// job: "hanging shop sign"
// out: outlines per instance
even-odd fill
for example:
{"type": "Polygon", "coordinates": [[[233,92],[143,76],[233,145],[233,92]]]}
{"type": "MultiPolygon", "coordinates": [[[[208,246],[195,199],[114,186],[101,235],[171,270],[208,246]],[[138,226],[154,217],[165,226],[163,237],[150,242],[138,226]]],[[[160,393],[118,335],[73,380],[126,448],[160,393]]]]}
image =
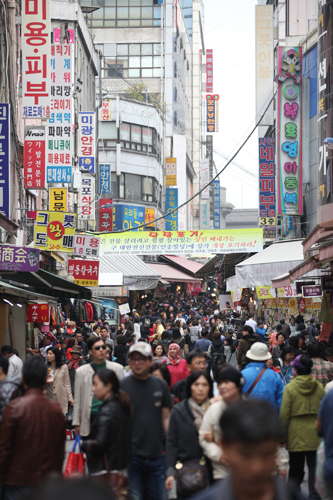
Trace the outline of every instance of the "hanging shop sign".
{"type": "Polygon", "coordinates": [[[219,95],[217,94],[208,94],[206,95],[207,107],[207,132],[212,133],[219,132],[219,95]]]}
{"type": "Polygon", "coordinates": [[[45,303],[40,303],[36,304],[34,303],[32,304],[28,304],[26,316],[26,321],[29,323],[42,323],[46,322],[48,323],[50,319],[49,304],[45,303]]]}
{"type": "MultiPolygon", "coordinates": [[[[213,135],[206,135],[206,157],[208,158],[209,162],[209,177],[205,179],[207,183],[203,185],[206,185],[209,181],[209,180],[213,179],[214,164],[213,157],[213,135]]],[[[213,195],[212,193],[213,187],[211,183],[204,191],[209,193],[210,200],[212,201],[213,195]]]]}
{"type": "Polygon", "coordinates": [[[48,122],[48,133],[47,164],[48,168],[66,167],[71,169],[72,161],[72,144],[73,140],[72,127],[72,87],[73,83],[72,62],[72,55],[73,45],[67,44],[53,44],[51,47],[51,113],[48,122]]]}
{"type": "Polygon", "coordinates": [[[333,276],[323,276],[321,279],[322,290],[327,291],[333,291],[333,276]]]}
{"type": "Polygon", "coordinates": [[[24,0],[22,3],[22,28],[21,32],[22,48],[22,102],[23,118],[27,119],[32,118],[50,118],[50,34],[51,30],[50,13],[50,8],[51,2],[48,0],[24,0]]]}
{"type": "Polygon", "coordinates": [[[202,160],[201,175],[201,189],[205,186],[207,186],[201,193],[200,195],[202,199],[209,199],[209,192],[210,190],[208,185],[210,178],[210,160],[211,159],[207,158],[202,160]]]}
{"type": "Polygon", "coordinates": [[[207,49],[206,52],[206,92],[211,93],[213,92],[213,49],[207,49]]]}
{"type": "Polygon", "coordinates": [[[99,255],[100,241],[100,237],[81,235],[76,235],[75,238],[73,253],[85,257],[98,257],[99,255]]]}
{"type": "Polygon", "coordinates": [[[166,213],[170,214],[166,218],[166,224],[165,229],[168,231],[178,231],[178,211],[171,213],[174,209],[178,207],[178,188],[166,188],[166,213]]]}
{"type": "Polygon", "coordinates": [[[79,202],[78,200],[79,211],[78,218],[81,220],[86,220],[95,221],[95,178],[88,174],[82,174],[81,179],[81,184],[79,194],[79,202]]]}
{"type": "MultiPolygon", "coordinates": [[[[274,87],[274,44],[273,21],[273,5],[255,5],[255,36],[256,58],[256,123],[261,118],[269,102],[273,95],[274,87]]],[[[266,112],[261,121],[260,125],[265,125],[267,126],[274,125],[274,111],[272,103],[266,112]]]]}
{"type": "Polygon", "coordinates": [[[72,179],[72,167],[69,167],[59,166],[57,167],[47,167],[47,183],[71,183],[72,179]]]}
{"type": "Polygon", "coordinates": [[[112,120],[111,103],[112,103],[111,99],[103,99],[101,109],[100,107],[99,114],[99,121],[110,121],[112,120]]]}
{"type": "Polygon", "coordinates": [[[284,297],[288,298],[292,297],[296,297],[299,295],[297,291],[296,284],[292,284],[284,287],[278,288],[277,292],[277,296],[280,297],[284,297]]]}
{"type": "Polygon", "coordinates": [[[130,308],[128,303],[124,304],[119,304],[119,306],[118,306],[120,314],[122,315],[130,313],[130,308]]]}
{"type": "Polygon", "coordinates": [[[98,297],[128,297],[129,293],[129,291],[128,287],[101,287],[101,286],[93,292],[93,296],[98,297]]]}
{"type": "Polygon", "coordinates": [[[34,272],[38,271],[39,267],[39,250],[37,249],[26,247],[15,247],[7,245],[2,245],[4,246],[0,246],[0,270],[9,271],[34,272]]]}
{"type": "Polygon", "coordinates": [[[259,228],[251,229],[217,230],[177,231],[156,231],[146,232],[138,234],[133,231],[124,233],[101,235],[101,254],[126,254],[141,255],[148,254],[152,255],[165,254],[196,254],[243,253],[244,251],[255,252],[260,252],[263,248],[263,231],[259,228]]]}
{"type": "Polygon", "coordinates": [[[287,308],[287,299],[285,298],[278,298],[276,299],[277,303],[277,308],[287,308]]]}
{"type": "Polygon", "coordinates": [[[312,298],[305,298],[306,305],[306,309],[308,310],[312,310],[313,307],[312,298]]]}
{"type": "Polygon", "coordinates": [[[259,217],[260,227],[264,227],[264,239],[276,239],[276,227],[275,222],[276,208],[275,185],[275,171],[274,148],[274,138],[260,138],[259,141],[259,217]]]}
{"type": "Polygon", "coordinates": [[[296,309],[297,307],[297,299],[295,297],[288,299],[288,305],[289,309],[296,309]]]}
{"type": "Polygon", "coordinates": [[[49,188],[49,211],[67,212],[67,189],[65,188],[49,188]]]}
{"type": "Polygon", "coordinates": [[[9,183],[10,175],[10,104],[0,103],[0,174],[0,213],[4,215],[8,218],[10,218],[10,181],[9,183]]]}
{"type": "MultiPolygon", "coordinates": [[[[54,42],[55,44],[59,44],[61,42],[60,37],[61,36],[61,32],[60,28],[56,28],[53,30],[54,34],[54,42]]],[[[74,44],[74,30],[72,29],[68,29],[67,32],[69,36],[69,40],[64,41],[67,43],[74,44]]]]}
{"type": "Polygon", "coordinates": [[[231,291],[231,298],[233,303],[241,301],[242,295],[242,288],[238,289],[236,289],[231,291]]]}
{"type": "Polygon", "coordinates": [[[208,199],[201,199],[200,204],[200,228],[204,230],[209,230],[210,228],[210,200],[208,199]]]}
{"type": "Polygon", "coordinates": [[[278,73],[276,76],[278,83],[278,106],[277,110],[278,120],[277,128],[278,134],[277,150],[278,164],[278,178],[277,203],[279,215],[301,215],[303,211],[302,174],[302,48],[298,46],[296,47],[279,47],[278,54],[278,73]]]}
{"type": "Polygon", "coordinates": [[[300,298],[299,300],[298,307],[300,312],[304,312],[304,311],[306,308],[306,303],[305,298],[300,298]]]}
{"type": "Polygon", "coordinates": [[[99,231],[104,232],[111,232],[113,229],[113,201],[114,200],[110,199],[101,198],[100,200],[99,198],[99,210],[98,214],[99,226],[99,231]]]}
{"type": "Polygon", "coordinates": [[[98,286],[99,270],[99,261],[88,260],[68,259],[68,274],[73,275],[75,284],[86,286],[98,286]]]}
{"type": "Polygon", "coordinates": [[[91,174],[95,173],[95,136],[96,132],[95,125],[95,112],[79,112],[79,128],[78,151],[79,167],[83,170],[90,172],[91,174]]]}
{"type": "Polygon", "coordinates": [[[99,193],[102,194],[110,194],[111,190],[111,179],[110,164],[99,164],[99,193]]]}
{"type": "Polygon", "coordinates": [[[155,209],[145,208],[145,221],[146,227],[155,227],[155,223],[153,222],[151,222],[155,220],[155,209]]]}
{"type": "Polygon", "coordinates": [[[45,131],[45,127],[35,126],[25,127],[24,158],[24,184],[25,188],[34,189],[43,189],[45,184],[45,142],[46,138],[45,131]]]}
{"type": "Polygon", "coordinates": [[[61,251],[71,253],[73,252],[76,223],[76,214],[71,213],[43,211],[37,211],[34,234],[34,246],[43,250],[61,251]]]}
{"type": "Polygon", "coordinates": [[[136,206],[120,205],[116,204],[114,208],[113,215],[113,230],[118,231],[131,229],[136,232],[137,231],[144,231],[144,227],[137,227],[141,226],[145,223],[145,208],[141,206],[136,206]],[[132,229],[137,228],[139,229],[132,229]]]}
{"type": "Polygon", "coordinates": [[[215,180],[214,182],[213,180],[213,193],[214,213],[213,211],[214,219],[214,229],[219,230],[220,228],[220,182],[219,180],[215,180]]]}
{"type": "Polygon", "coordinates": [[[177,184],[177,159],[175,158],[166,158],[165,160],[166,180],[166,186],[176,186],[177,184]]]}
{"type": "Polygon", "coordinates": [[[256,287],[256,293],[259,300],[265,299],[269,299],[276,298],[276,294],[275,289],[270,286],[260,286],[256,287]]]}
{"type": "Polygon", "coordinates": [[[303,297],[322,297],[322,289],[320,285],[316,285],[312,286],[303,286],[302,289],[302,293],[303,297]]]}

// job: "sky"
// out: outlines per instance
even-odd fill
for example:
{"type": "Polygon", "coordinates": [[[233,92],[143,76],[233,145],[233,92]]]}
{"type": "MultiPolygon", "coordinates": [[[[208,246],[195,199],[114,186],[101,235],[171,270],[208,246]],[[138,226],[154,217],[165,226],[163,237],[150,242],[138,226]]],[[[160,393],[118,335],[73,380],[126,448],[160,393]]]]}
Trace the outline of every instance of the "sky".
{"type": "MultiPolygon", "coordinates": [[[[214,134],[214,160],[219,171],[226,161],[218,152],[229,158],[238,148],[255,124],[255,10],[256,0],[205,0],[205,35],[206,49],[213,49],[213,69],[214,73],[213,92],[220,95],[219,114],[220,118],[219,127],[219,132],[214,134]]],[[[253,135],[235,159],[236,163],[250,171],[252,175],[231,163],[220,177],[221,185],[227,187],[227,201],[233,203],[236,208],[258,208],[258,130],[253,135]]]]}

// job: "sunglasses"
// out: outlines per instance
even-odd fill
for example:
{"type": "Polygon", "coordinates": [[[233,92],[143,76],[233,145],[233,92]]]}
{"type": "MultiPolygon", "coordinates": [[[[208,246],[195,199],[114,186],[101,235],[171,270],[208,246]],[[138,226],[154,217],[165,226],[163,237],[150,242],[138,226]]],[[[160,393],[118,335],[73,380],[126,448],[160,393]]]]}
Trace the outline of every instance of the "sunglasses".
{"type": "Polygon", "coordinates": [[[106,350],[106,346],[105,345],[101,345],[101,346],[94,347],[94,350],[99,351],[97,350],[103,349],[101,350],[106,350]]]}

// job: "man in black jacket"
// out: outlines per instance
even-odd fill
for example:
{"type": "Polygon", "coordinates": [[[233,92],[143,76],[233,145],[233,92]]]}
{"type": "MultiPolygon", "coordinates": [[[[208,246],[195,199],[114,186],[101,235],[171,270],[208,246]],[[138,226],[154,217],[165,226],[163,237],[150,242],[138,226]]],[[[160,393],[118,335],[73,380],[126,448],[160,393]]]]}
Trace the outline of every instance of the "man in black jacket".
{"type": "Polygon", "coordinates": [[[8,358],[4,354],[0,354],[0,425],[1,427],[3,413],[12,396],[14,392],[20,388],[21,382],[21,378],[17,376],[7,376],[9,365],[8,358]]]}
{"type": "Polygon", "coordinates": [[[83,336],[82,333],[81,328],[77,328],[75,332],[75,336],[77,340],[77,345],[81,347],[83,357],[85,360],[89,359],[89,354],[88,350],[87,345],[83,340],[83,336]]]}
{"type": "MultiPolygon", "coordinates": [[[[197,350],[193,350],[188,354],[186,358],[188,371],[191,373],[195,371],[205,371],[207,367],[206,355],[203,351],[197,350]]],[[[172,386],[171,392],[173,396],[177,398],[180,402],[187,398],[186,391],[186,378],[181,380],[172,386]]]]}

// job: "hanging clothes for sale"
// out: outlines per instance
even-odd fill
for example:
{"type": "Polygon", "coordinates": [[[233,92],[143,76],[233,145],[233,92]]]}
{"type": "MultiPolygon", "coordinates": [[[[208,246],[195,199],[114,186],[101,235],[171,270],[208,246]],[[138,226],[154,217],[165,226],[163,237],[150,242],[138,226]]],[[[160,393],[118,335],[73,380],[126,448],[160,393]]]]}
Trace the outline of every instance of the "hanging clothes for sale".
{"type": "Polygon", "coordinates": [[[91,324],[93,321],[93,309],[91,304],[87,301],[86,301],[85,305],[87,312],[88,320],[91,324]]]}

